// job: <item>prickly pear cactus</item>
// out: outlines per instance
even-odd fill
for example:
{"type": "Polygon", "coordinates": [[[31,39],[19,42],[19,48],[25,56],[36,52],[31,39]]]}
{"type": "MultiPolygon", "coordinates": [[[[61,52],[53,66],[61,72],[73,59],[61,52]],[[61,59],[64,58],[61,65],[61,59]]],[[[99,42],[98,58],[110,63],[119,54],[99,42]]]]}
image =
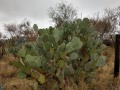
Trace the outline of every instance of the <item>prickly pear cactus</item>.
{"type": "Polygon", "coordinates": [[[106,57],[100,55],[101,51],[105,49],[106,47],[103,43],[102,45],[102,40],[98,39],[97,36],[97,32],[92,28],[90,24],[89,19],[85,18],[82,20],[78,19],[71,23],[63,23],[63,25],[59,28],[53,28],[51,27],[47,29],[39,29],[36,23],[33,27],[33,28],[39,35],[36,41],[31,43],[26,43],[18,50],[16,54],[21,58],[18,62],[13,62],[12,64],[21,69],[17,72],[21,79],[22,78],[27,78],[28,76],[36,80],[35,87],[35,89],[38,84],[43,84],[43,85],[50,81],[52,79],[56,80],[55,86],[57,85],[58,87],[64,89],[61,86],[65,81],[67,77],[72,77],[74,81],[75,82],[80,81],[76,79],[81,72],[85,72],[86,77],[90,82],[92,72],[97,68],[97,67],[102,66],[105,64],[106,57]]]}

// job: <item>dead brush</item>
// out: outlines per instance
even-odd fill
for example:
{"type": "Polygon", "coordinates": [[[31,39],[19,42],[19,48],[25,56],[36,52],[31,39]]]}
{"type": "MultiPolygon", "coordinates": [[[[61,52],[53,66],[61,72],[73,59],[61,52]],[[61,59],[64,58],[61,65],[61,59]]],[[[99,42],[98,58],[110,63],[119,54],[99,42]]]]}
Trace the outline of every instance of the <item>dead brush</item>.
{"type": "Polygon", "coordinates": [[[114,68],[114,49],[112,48],[108,48],[101,54],[103,54],[107,56],[108,56],[108,58],[105,66],[98,68],[95,73],[96,73],[94,78],[90,84],[90,86],[92,89],[99,90],[118,90],[120,85],[120,77],[116,79],[114,79],[114,74],[113,76],[114,68]]]}
{"type": "Polygon", "coordinates": [[[6,80],[6,83],[4,85],[4,89],[7,90],[33,90],[33,86],[34,82],[33,80],[21,79],[19,77],[16,77],[6,80]]]}
{"type": "Polygon", "coordinates": [[[17,69],[14,67],[10,65],[10,61],[11,62],[15,60],[13,56],[9,55],[8,57],[8,55],[4,57],[5,58],[1,60],[0,63],[0,76],[5,77],[10,77],[15,74],[17,69]]]}
{"type": "Polygon", "coordinates": [[[16,70],[16,68],[12,66],[9,65],[9,64],[4,61],[3,60],[0,64],[0,76],[5,77],[10,77],[15,74],[16,70]]]}
{"type": "Polygon", "coordinates": [[[12,55],[6,55],[2,60],[1,58],[0,65],[0,84],[2,84],[4,89],[5,90],[32,90],[33,89],[33,85],[34,81],[33,80],[21,79],[16,76],[16,74],[17,68],[14,67],[10,65],[11,62],[16,60],[16,58],[12,55]]]}

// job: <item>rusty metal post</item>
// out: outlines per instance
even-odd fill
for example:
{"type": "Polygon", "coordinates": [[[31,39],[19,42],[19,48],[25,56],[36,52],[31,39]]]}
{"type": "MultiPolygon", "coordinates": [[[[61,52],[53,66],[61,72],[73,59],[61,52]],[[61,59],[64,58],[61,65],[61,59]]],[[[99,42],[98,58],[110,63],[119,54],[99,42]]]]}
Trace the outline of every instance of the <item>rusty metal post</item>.
{"type": "Polygon", "coordinates": [[[120,55],[119,57],[120,51],[120,47],[119,49],[120,45],[120,35],[116,35],[115,40],[115,56],[114,69],[114,78],[117,78],[119,74],[119,65],[120,55]]]}

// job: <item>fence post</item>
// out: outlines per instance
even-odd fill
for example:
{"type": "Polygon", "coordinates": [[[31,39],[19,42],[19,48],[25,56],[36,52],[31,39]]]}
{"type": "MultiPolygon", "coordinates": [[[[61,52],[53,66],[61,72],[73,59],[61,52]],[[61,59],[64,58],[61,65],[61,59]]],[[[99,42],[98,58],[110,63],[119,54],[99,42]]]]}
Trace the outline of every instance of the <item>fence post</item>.
{"type": "Polygon", "coordinates": [[[120,57],[119,59],[120,55],[119,57],[120,51],[120,47],[119,49],[120,43],[120,35],[117,34],[115,37],[115,56],[114,69],[114,78],[117,78],[119,74],[119,61],[120,57]]]}

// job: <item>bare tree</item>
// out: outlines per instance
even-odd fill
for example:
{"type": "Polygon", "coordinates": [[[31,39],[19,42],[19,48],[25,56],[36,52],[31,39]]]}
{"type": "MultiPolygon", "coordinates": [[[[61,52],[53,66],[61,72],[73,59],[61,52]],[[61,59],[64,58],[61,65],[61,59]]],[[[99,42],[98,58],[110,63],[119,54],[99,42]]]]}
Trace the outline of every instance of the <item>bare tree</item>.
{"type": "Polygon", "coordinates": [[[18,37],[22,35],[23,36],[25,36],[31,33],[32,31],[33,33],[33,31],[30,25],[30,22],[26,20],[25,20],[19,24],[13,23],[9,24],[5,24],[4,26],[6,31],[12,36],[10,37],[18,37]]]}
{"type": "Polygon", "coordinates": [[[109,36],[109,40],[110,40],[110,38],[115,45],[114,41],[115,43],[115,34],[116,32],[120,33],[117,31],[120,31],[119,28],[120,30],[120,6],[116,7],[118,8],[112,8],[114,9],[109,8],[105,9],[105,17],[108,21],[109,20],[110,23],[112,27],[111,26],[110,33],[107,35],[109,36]]]}
{"type": "Polygon", "coordinates": [[[112,26],[109,20],[105,18],[100,19],[99,17],[95,18],[90,19],[91,24],[95,29],[96,30],[100,33],[99,36],[102,40],[103,39],[105,34],[109,33],[112,27],[112,26]]]}
{"type": "Polygon", "coordinates": [[[0,31],[0,60],[2,58],[5,53],[5,40],[1,39],[3,35],[2,34],[0,31]]]}
{"type": "Polygon", "coordinates": [[[106,8],[104,11],[104,13],[101,18],[99,14],[97,17],[98,18],[92,18],[91,21],[92,25],[94,26],[96,30],[100,32],[100,35],[99,35],[101,39],[106,40],[104,41],[108,43],[109,42],[113,44],[114,47],[114,42],[115,42],[114,38],[115,34],[116,33],[118,28],[120,25],[119,26],[120,22],[120,7],[115,8],[111,9],[112,8],[106,8]]]}
{"type": "Polygon", "coordinates": [[[105,19],[110,21],[108,22],[110,22],[112,27],[111,26],[110,32],[114,32],[115,31],[117,27],[116,28],[118,20],[118,14],[117,16],[118,11],[117,13],[117,8],[113,9],[108,8],[106,9],[105,10],[104,18],[107,18],[105,19]]]}
{"type": "Polygon", "coordinates": [[[24,20],[19,24],[13,23],[9,24],[5,24],[4,26],[6,31],[10,34],[11,38],[11,44],[14,45],[17,40],[18,43],[27,41],[27,38],[32,37],[34,34],[33,28],[31,26],[29,21],[28,20],[24,20]]]}
{"type": "Polygon", "coordinates": [[[2,36],[2,35],[1,31],[0,34],[0,40],[2,36]]]}
{"type": "Polygon", "coordinates": [[[6,24],[4,25],[5,29],[10,35],[12,37],[17,36],[16,30],[17,32],[18,30],[18,29],[16,25],[17,24],[12,23],[10,24],[6,24]]]}
{"type": "Polygon", "coordinates": [[[48,16],[49,14],[49,16],[56,25],[57,27],[62,26],[60,25],[64,22],[70,22],[74,20],[74,18],[75,20],[77,16],[77,12],[75,8],[73,8],[72,4],[68,4],[68,5],[62,2],[63,3],[59,3],[56,5],[57,6],[53,8],[52,6],[49,10],[48,16]]]}

